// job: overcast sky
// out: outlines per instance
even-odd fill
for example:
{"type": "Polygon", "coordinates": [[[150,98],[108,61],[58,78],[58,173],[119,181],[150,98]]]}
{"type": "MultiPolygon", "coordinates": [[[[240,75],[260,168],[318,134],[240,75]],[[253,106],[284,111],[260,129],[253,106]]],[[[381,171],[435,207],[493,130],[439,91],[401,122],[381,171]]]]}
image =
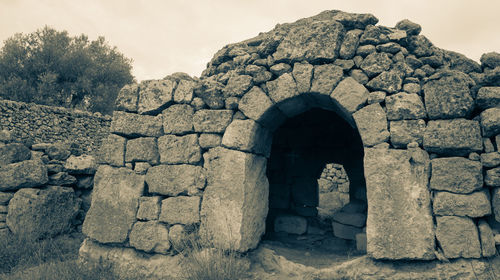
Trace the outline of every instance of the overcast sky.
{"type": "Polygon", "coordinates": [[[423,33],[438,47],[459,52],[477,61],[483,53],[493,51],[500,52],[500,0],[402,0],[398,1],[374,0],[359,1],[351,0],[156,0],[83,0],[79,1],[33,0],[0,0],[0,39],[2,46],[4,40],[18,32],[29,33],[46,25],[62,30],[67,30],[72,35],[87,34],[92,40],[103,35],[111,46],[115,46],[128,57],[133,59],[133,73],[138,80],[162,78],[174,72],[185,72],[191,75],[199,76],[215,52],[227,44],[244,40],[255,36],[260,32],[270,31],[277,23],[293,22],[298,19],[315,15],[324,10],[338,9],[350,12],[365,13],[373,13],[379,20],[379,24],[392,27],[400,20],[407,18],[421,25],[423,33]]]}

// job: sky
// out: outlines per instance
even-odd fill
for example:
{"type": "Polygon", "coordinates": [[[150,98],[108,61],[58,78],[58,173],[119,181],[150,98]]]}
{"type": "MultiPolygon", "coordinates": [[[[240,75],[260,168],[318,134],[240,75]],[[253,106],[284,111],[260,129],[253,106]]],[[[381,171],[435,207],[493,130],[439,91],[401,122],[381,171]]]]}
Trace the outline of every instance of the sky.
{"type": "Polygon", "coordinates": [[[104,35],[109,45],[114,46],[127,57],[133,59],[133,74],[138,81],[149,79],[160,79],[174,72],[183,72],[199,77],[214,54],[225,45],[241,41],[273,29],[276,24],[296,21],[301,18],[312,16],[326,10],[340,10],[359,13],[370,13],[378,17],[380,25],[392,27],[401,19],[408,19],[422,26],[422,34],[429,38],[437,47],[461,53],[478,62],[483,53],[494,51],[500,52],[500,0],[392,0],[305,0],[121,0],[0,0],[0,44],[16,33],[29,33],[47,25],[59,30],[66,30],[73,36],[86,33],[91,40],[104,35]]]}

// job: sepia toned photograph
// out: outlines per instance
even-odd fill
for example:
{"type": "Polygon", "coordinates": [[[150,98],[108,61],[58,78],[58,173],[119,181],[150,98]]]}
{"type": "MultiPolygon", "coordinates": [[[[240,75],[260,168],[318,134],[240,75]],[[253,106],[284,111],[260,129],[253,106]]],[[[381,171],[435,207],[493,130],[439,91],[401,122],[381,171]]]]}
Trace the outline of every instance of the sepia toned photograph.
{"type": "Polygon", "coordinates": [[[443,279],[500,280],[500,16],[500,1],[439,1],[241,0],[187,1],[173,0],[0,0],[0,279],[11,280],[146,280],[302,280],[443,279]]]}

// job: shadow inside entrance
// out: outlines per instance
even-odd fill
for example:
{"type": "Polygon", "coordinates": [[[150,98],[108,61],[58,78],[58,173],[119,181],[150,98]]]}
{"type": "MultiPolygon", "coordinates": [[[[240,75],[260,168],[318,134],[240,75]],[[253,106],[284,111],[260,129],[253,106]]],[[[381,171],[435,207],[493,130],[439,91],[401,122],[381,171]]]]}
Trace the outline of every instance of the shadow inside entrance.
{"type": "Polygon", "coordinates": [[[274,132],[271,154],[267,167],[267,176],[269,180],[269,210],[266,222],[266,232],[263,243],[270,245],[278,252],[293,259],[305,257],[304,262],[314,262],[316,266],[323,262],[327,265],[331,265],[333,261],[342,261],[351,256],[363,254],[366,249],[366,190],[363,172],[363,146],[358,131],[333,111],[315,108],[289,119],[274,132]]]}

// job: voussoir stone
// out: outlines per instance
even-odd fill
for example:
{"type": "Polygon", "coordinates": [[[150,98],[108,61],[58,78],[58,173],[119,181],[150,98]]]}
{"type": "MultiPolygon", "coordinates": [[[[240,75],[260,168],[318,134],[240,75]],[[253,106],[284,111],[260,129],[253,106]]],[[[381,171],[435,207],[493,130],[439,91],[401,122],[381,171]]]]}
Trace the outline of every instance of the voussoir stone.
{"type": "Polygon", "coordinates": [[[459,194],[441,191],[435,193],[433,204],[433,210],[435,215],[450,216],[448,215],[461,216],[465,216],[473,218],[482,217],[491,214],[490,195],[484,191],[479,191],[468,194],[459,194]]]}
{"type": "Polygon", "coordinates": [[[274,80],[267,82],[266,84],[268,91],[269,96],[273,102],[277,104],[278,107],[285,115],[290,116],[296,115],[298,113],[305,111],[306,108],[305,103],[301,97],[296,85],[296,83],[291,73],[287,73],[282,75],[278,78],[274,80]]]}
{"type": "Polygon", "coordinates": [[[378,259],[416,259],[429,260],[435,258],[434,251],[435,242],[434,225],[431,210],[430,194],[427,187],[428,181],[430,160],[426,152],[418,148],[410,150],[398,150],[379,148],[365,148],[364,167],[368,204],[368,213],[366,233],[368,238],[367,251],[369,256],[378,259]]]}
{"type": "Polygon", "coordinates": [[[310,64],[306,62],[298,62],[293,65],[292,75],[296,82],[298,91],[301,93],[305,93],[309,92],[311,86],[311,82],[313,73],[313,65],[310,64]]]}
{"type": "Polygon", "coordinates": [[[169,239],[169,232],[165,225],[162,224],[157,221],[151,221],[143,222],[138,221],[134,225],[131,230],[129,240],[130,246],[142,251],[149,252],[161,253],[165,254],[171,247],[169,239]]]}
{"type": "Polygon", "coordinates": [[[141,115],[119,111],[114,111],[112,121],[111,123],[110,132],[130,137],[144,136],[148,136],[157,137],[162,135],[163,133],[161,116],[156,116],[141,115]]]}
{"type": "Polygon", "coordinates": [[[409,120],[391,121],[389,122],[390,130],[390,140],[393,146],[398,148],[402,148],[406,147],[409,143],[414,142],[419,143],[417,144],[422,145],[423,139],[423,135],[426,125],[425,120],[419,119],[421,120],[409,120]]]}
{"type": "Polygon", "coordinates": [[[24,188],[28,188],[37,187],[42,185],[48,182],[48,174],[47,169],[43,162],[39,160],[27,160],[19,162],[8,164],[0,168],[0,191],[13,190],[24,188]]]}
{"type": "Polygon", "coordinates": [[[230,248],[242,252],[256,247],[265,231],[265,223],[268,206],[269,185],[266,175],[266,158],[248,153],[223,148],[219,148],[218,159],[210,164],[209,173],[214,173],[219,175],[211,180],[211,185],[207,186],[204,193],[201,210],[201,221],[200,236],[221,248],[230,248]]]}
{"type": "Polygon", "coordinates": [[[419,95],[408,93],[403,92],[388,96],[385,98],[385,102],[387,110],[387,116],[388,120],[416,119],[421,119],[426,117],[426,111],[423,103],[419,95]]]}
{"type": "Polygon", "coordinates": [[[146,174],[146,180],[150,192],[163,195],[174,196],[184,193],[194,193],[199,189],[203,189],[205,185],[205,176],[202,169],[203,167],[185,164],[181,164],[179,165],[160,165],[149,168],[146,174]]]}
{"type": "Polygon", "coordinates": [[[161,205],[161,212],[159,217],[159,221],[164,222],[170,224],[178,224],[189,225],[199,223],[200,219],[200,197],[196,196],[191,197],[187,196],[178,196],[176,197],[170,197],[162,200],[161,205]]]}
{"type": "Polygon", "coordinates": [[[480,152],[483,148],[481,133],[479,124],[477,121],[464,119],[454,119],[452,120],[439,120],[429,121],[424,133],[423,144],[424,147],[427,151],[440,154],[451,155],[456,155],[460,156],[467,155],[472,152],[480,152]]]}
{"type": "Polygon", "coordinates": [[[289,61],[297,61],[330,60],[334,60],[338,55],[338,51],[340,47],[344,33],[344,28],[342,24],[336,21],[326,20],[328,21],[318,21],[307,24],[293,26],[288,32],[278,46],[273,56],[276,61],[280,61],[284,60],[289,61]]]}
{"type": "Polygon", "coordinates": [[[460,157],[451,157],[447,158],[436,158],[431,161],[432,171],[432,176],[430,182],[430,188],[436,190],[443,190],[455,193],[469,193],[482,188],[483,184],[482,166],[480,162],[460,157]]]}
{"type": "Polygon", "coordinates": [[[158,147],[160,158],[160,163],[172,164],[187,163],[191,163],[191,164],[199,162],[201,158],[201,148],[198,142],[198,136],[195,134],[189,134],[184,136],[166,135],[163,136],[158,139],[158,147]]]}
{"type": "Polygon", "coordinates": [[[469,87],[473,82],[470,77],[464,73],[457,71],[450,71],[445,73],[439,78],[428,81],[423,87],[424,96],[427,112],[430,119],[444,119],[466,117],[471,113],[474,107],[474,100],[470,93],[469,87]]]}
{"type": "Polygon", "coordinates": [[[480,114],[481,118],[481,126],[483,134],[483,137],[489,137],[494,136],[498,134],[500,134],[500,107],[498,108],[490,108],[484,111],[480,114]]]}
{"type": "Polygon", "coordinates": [[[376,90],[384,91],[390,93],[395,93],[400,91],[402,87],[402,79],[398,73],[394,71],[385,71],[380,74],[374,78],[369,81],[366,85],[369,89],[376,90]]]}
{"type": "Polygon", "coordinates": [[[83,225],[82,232],[89,237],[102,243],[122,243],[127,239],[128,234],[136,220],[136,215],[139,204],[139,199],[143,194],[145,186],[144,181],[144,175],[139,175],[127,168],[117,168],[105,165],[100,165],[96,173],[94,179],[94,186],[91,207],[87,213],[83,225]],[[116,200],[119,199],[119,204],[116,200]]]}
{"type": "Polygon", "coordinates": [[[140,85],[138,107],[138,113],[143,114],[153,114],[158,112],[162,110],[168,104],[173,101],[173,92],[176,86],[176,82],[171,80],[154,80],[142,82],[140,85]]]}
{"type": "Polygon", "coordinates": [[[312,85],[310,92],[316,92],[322,95],[329,96],[332,92],[332,91],[337,85],[343,77],[343,71],[341,67],[335,65],[329,64],[322,65],[318,65],[314,66],[312,85]]]}
{"type": "Polygon", "coordinates": [[[232,110],[215,110],[203,109],[196,112],[193,117],[193,124],[195,132],[214,133],[222,133],[230,123],[232,119],[232,110]]]}
{"type": "Polygon", "coordinates": [[[139,97],[139,85],[137,84],[128,84],[130,85],[125,85],[119,92],[117,97],[115,101],[115,110],[125,111],[130,112],[137,112],[138,101],[139,97]]]}
{"type": "Polygon", "coordinates": [[[148,162],[151,164],[157,164],[159,160],[159,154],[158,149],[157,142],[156,138],[152,137],[142,137],[133,139],[127,141],[126,149],[125,162],[148,162]]]}
{"type": "Polygon", "coordinates": [[[24,145],[20,143],[12,143],[1,146],[0,147],[0,166],[6,165],[12,163],[21,162],[19,161],[29,160],[31,157],[31,151],[24,145]]]}
{"type": "Polygon", "coordinates": [[[500,107],[500,87],[483,87],[479,89],[476,100],[476,104],[479,108],[484,110],[485,109],[496,107],[500,107]]]}
{"type": "Polygon", "coordinates": [[[163,118],[163,130],[165,134],[183,134],[188,133],[193,131],[193,119],[194,111],[193,107],[187,104],[176,104],[169,107],[162,112],[163,118]]]}
{"type": "Polygon", "coordinates": [[[369,93],[368,90],[354,79],[350,77],[347,77],[338,84],[331,94],[332,99],[336,100],[337,102],[351,114],[355,112],[365,104],[368,98],[369,93]]]}
{"type": "Polygon", "coordinates": [[[275,122],[279,123],[286,118],[282,113],[273,106],[273,103],[269,97],[258,87],[254,86],[251,90],[246,93],[241,99],[238,106],[239,110],[247,117],[256,121],[263,125],[268,127],[272,127],[275,122]]]}
{"type": "Polygon", "coordinates": [[[436,232],[436,237],[443,251],[446,258],[458,258],[462,257],[467,258],[477,258],[481,257],[481,249],[479,239],[478,231],[476,226],[472,219],[466,217],[448,216],[437,216],[436,219],[437,223],[436,232]]]}
{"type": "Polygon", "coordinates": [[[10,201],[6,222],[9,228],[14,234],[32,239],[51,237],[70,231],[72,219],[76,216],[81,204],[77,200],[73,189],[69,187],[50,186],[43,189],[38,189],[28,188],[17,191],[14,196],[10,201]]]}
{"type": "Polygon", "coordinates": [[[267,129],[252,120],[234,120],[227,128],[222,139],[222,145],[228,148],[236,149],[242,151],[263,155],[269,158],[272,139],[272,133],[267,129]]]}
{"type": "Polygon", "coordinates": [[[390,135],[387,129],[387,119],[386,114],[384,110],[379,103],[375,103],[367,106],[357,111],[353,115],[354,119],[362,140],[365,147],[366,146],[374,146],[383,142],[387,141],[390,135]]]}

